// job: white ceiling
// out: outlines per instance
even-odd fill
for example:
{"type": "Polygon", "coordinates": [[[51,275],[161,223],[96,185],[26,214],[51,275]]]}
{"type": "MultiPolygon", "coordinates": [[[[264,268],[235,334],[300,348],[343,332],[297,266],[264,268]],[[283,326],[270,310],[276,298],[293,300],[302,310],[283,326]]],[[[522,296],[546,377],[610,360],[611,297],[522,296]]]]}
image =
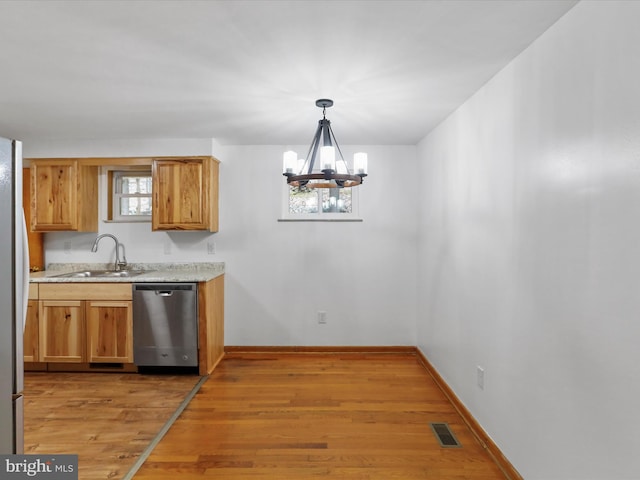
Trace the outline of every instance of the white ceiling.
{"type": "Polygon", "coordinates": [[[322,112],[314,105],[317,98],[332,98],[336,104],[326,112],[340,144],[415,144],[574,5],[575,0],[317,1],[305,0],[205,1],[4,1],[0,2],[0,136],[23,139],[215,138],[223,144],[309,144],[322,112]]]}

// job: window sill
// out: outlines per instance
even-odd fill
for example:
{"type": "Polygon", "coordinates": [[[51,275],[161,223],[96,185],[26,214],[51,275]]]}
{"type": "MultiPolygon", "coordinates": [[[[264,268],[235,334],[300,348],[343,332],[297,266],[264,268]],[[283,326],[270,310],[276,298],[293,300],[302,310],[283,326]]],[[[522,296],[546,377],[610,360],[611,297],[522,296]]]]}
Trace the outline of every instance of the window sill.
{"type": "Polygon", "coordinates": [[[151,223],[151,218],[147,218],[149,219],[132,219],[114,220],[108,219],[110,220],[103,220],[104,223],[151,223]]]}
{"type": "Polygon", "coordinates": [[[347,218],[343,219],[335,218],[278,218],[277,221],[280,222],[363,222],[363,218],[347,218]]]}

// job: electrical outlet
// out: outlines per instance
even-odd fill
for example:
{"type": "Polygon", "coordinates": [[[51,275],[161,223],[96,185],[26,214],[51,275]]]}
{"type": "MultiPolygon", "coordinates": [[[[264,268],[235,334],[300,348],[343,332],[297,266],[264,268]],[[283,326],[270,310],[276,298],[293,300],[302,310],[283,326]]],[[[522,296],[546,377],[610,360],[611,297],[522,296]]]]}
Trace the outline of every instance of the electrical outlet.
{"type": "Polygon", "coordinates": [[[484,377],[485,371],[483,367],[479,366],[477,366],[477,383],[478,387],[482,390],[484,390],[484,377]]]}
{"type": "Polygon", "coordinates": [[[318,325],[319,324],[326,324],[327,322],[327,312],[325,311],[318,311],[317,316],[318,325]]]}
{"type": "Polygon", "coordinates": [[[66,254],[70,254],[71,252],[71,242],[69,241],[65,241],[64,244],[64,253],[66,254]]]}
{"type": "Polygon", "coordinates": [[[166,240],[164,244],[164,254],[166,255],[170,255],[171,253],[171,242],[168,240],[166,240]]]}
{"type": "Polygon", "coordinates": [[[207,242],[207,253],[210,254],[215,254],[216,252],[216,244],[214,240],[207,242]]]}

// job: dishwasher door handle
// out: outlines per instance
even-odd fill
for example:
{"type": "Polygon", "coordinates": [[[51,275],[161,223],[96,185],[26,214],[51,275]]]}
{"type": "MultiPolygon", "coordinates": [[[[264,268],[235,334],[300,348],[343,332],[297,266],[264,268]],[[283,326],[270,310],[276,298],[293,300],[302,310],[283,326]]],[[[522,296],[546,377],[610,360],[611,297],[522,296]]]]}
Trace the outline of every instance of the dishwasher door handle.
{"type": "Polygon", "coordinates": [[[169,297],[173,295],[174,292],[172,291],[168,291],[156,290],[155,293],[157,295],[165,297],[169,297]]]}

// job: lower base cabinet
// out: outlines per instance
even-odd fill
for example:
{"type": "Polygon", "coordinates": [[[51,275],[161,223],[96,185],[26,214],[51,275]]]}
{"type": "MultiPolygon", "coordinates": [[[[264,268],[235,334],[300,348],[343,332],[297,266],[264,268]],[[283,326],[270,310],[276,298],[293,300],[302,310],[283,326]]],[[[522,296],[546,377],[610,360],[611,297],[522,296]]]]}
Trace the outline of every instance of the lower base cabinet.
{"type": "MultiPolygon", "coordinates": [[[[25,335],[25,354],[27,345],[33,345],[33,337],[38,337],[38,351],[29,350],[29,355],[25,355],[25,361],[52,363],[116,363],[133,364],[133,357],[131,284],[74,284],[73,289],[67,284],[40,284],[37,319],[38,328],[29,328],[29,336],[25,335]]],[[[29,317],[33,326],[33,312],[29,317]]]]}
{"type": "Polygon", "coordinates": [[[40,362],[60,362],[79,363],[85,360],[84,350],[84,305],[82,301],[67,301],[41,300],[39,304],[39,332],[40,362]]]}
{"type": "Polygon", "coordinates": [[[132,301],[86,301],[85,308],[87,323],[87,361],[93,363],[133,363],[133,346],[132,331],[133,327],[132,316],[132,301]]]}
{"type": "Polygon", "coordinates": [[[37,289],[35,295],[35,300],[31,299],[33,296],[31,287],[28,303],[25,326],[23,337],[24,339],[23,349],[24,359],[25,362],[39,362],[39,339],[38,310],[37,289]]]}

